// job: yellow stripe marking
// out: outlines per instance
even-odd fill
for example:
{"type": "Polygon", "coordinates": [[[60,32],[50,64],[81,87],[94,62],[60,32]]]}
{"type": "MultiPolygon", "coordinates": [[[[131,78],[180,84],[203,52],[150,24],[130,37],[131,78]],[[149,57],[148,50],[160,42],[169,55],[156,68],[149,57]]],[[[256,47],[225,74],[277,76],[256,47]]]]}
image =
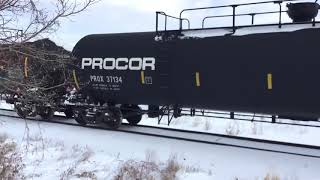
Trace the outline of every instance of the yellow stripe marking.
{"type": "Polygon", "coordinates": [[[199,87],[201,86],[200,79],[200,73],[198,72],[196,72],[196,86],[199,87]]]}
{"type": "Polygon", "coordinates": [[[75,70],[73,70],[73,78],[77,89],[81,89],[80,88],[77,78],[75,70]]]}
{"type": "Polygon", "coordinates": [[[145,84],[145,75],[144,71],[141,71],[141,80],[142,84],[145,84]]]}
{"type": "Polygon", "coordinates": [[[24,64],[24,72],[25,78],[28,78],[28,57],[25,57],[24,64]]]}
{"type": "Polygon", "coordinates": [[[273,88],[273,84],[272,75],[270,72],[267,76],[268,88],[268,90],[272,90],[273,88]]]}

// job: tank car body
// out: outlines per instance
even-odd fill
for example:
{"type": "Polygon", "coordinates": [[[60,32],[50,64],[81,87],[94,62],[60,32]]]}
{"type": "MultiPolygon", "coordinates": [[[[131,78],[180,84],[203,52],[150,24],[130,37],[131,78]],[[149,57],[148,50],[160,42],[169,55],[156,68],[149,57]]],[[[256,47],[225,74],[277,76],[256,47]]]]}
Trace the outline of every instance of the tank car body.
{"type": "MultiPolygon", "coordinates": [[[[273,32],[241,35],[227,34],[202,38],[192,37],[178,37],[165,41],[155,40],[156,34],[152,32],[140,33],[91,35],[84,38],[75,46],[74,53],[77,58],[77,78],[82,89],[96,101],[103,101],[118,104],[178,105],[182,107],[200,108],[240,112],[252,112],[279,115],[288,115],[314,117],[320,117],[320,94],[320,86],[317,82],[320,75],[320,63],[317,57],[317,44],[320,40],[320,28],[307,28],[288,32],[273,32]]],[[[173,37],[177,35],[176,31],[166,32],[173,37]]]]}
{"type": "MultiPolygon", "coordinates": [[[[180,30],[170,30],[158,31],[158,15],[163,15],[167,18],[171,17],[162,12],[157,12],[157,32],[151,32],[89,35],[80,40],[74,48],[73,53],[77,60],[74,67],[74,79],[81,92],[96,103],[114,105],[134,105],[145,104],[151,107],[158,106],[174,107],[174,110],[185,108],[208,109],[235,112],[246,112],[268,114],[275,116],[317,119],[320,115],[320,94],[320,86],[317,82],[320,76],[317,44],[320,40],[320,24],[315,19],[316,14],[309,14],[307,21],[299,21],[304,18],[289,9],[288,13],[293,17],[293,23],[281,23],[282,12],[280,5],[279,23],[273,24],[242,26],[235,26],[235,9],[239,6],[256,4],[251,3],[239,5],[230,5],[233,9],[233,26],[220,28],[182,29],[182,12],[193,10],[202,10],[207,8],[186,9],[180,13],[180,30]],[[312,17],[314,21],[308,21],[312,17]]],[[[311,3],[312,7],[317,10],[320,6],[316,3],[311,3]]],[[[282,1],[276,2],[261,2],[264,3],[277,3],[281,5],[282,1]]],[[[305,3],[301,3],[301,9],[305,8],[305,3]]],[[[255,19],[252,15],[252,24],[255,19]]],[[[211,16],[204,18],[203,22],[211,16]]]]}

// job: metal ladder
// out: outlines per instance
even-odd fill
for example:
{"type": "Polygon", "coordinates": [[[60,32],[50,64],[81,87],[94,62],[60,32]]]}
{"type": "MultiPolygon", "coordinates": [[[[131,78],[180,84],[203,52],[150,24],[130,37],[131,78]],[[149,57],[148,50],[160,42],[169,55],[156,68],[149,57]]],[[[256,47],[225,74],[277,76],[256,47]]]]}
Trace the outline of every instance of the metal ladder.
{"type": "Polygon", "coordinates": [[[158,75],[159,73],[159,83],[160,89],[164,90],[165,91],[169,91],[170,81],[170,58],[169,51],[167,46],[163,46],[163,43],[167,43],[165,42],[158,42],[159,44],[157,47],[158,58],[156,62],[159,70],[158,75]]]}

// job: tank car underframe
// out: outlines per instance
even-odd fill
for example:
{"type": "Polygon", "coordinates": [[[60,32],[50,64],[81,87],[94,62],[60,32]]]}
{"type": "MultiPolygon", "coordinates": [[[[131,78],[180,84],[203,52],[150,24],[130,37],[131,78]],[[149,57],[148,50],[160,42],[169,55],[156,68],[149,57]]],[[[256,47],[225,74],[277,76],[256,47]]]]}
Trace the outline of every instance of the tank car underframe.
{"type": "Polygon", "coordinates": [[[93,124],[105,124],[109,126],[111,127],[109,128],[115,129],[119,127],[121,125],[123,117],[119,107],[117,106],[111,106],[113,107],[107,106],[103,106],[83,105],[78,105],[74,107],[74,115],[75,119],[78,123],[82,125],[93,124]]]}
{"type": "Polygon", "coordinates": [[[76,121],[80,124],[84,125],[91,124],[105,124],[109,126],[114,129],[118,128],[122,124],[122,119],[126,119],[130,125],[137,125],[141,120],[143,115],[147,115],[151,118],[158,118],[158,122],[159,124],[164,117],[168,117],[168,124],[169,126],[174,117],[175,118],[181,117],[182,108],[177,105],[157,106],[159,105],[149,105],[149,108],[146,110],[144,110],[137,105],[129,104],[113,104],[111,103],[99,104],[88,103],[87,99],[82,99],[82,101],[78,100],[73,103],[68,104],[69,108],[73,109],[74,117],[76,121]]]}
{"type": "Polygon", "coordinates": [[[38,115],[41,116],[42,119],[47,120],[51,120],[54,115],[54,112],[57,108],[53,105],[49,103],[46,103],[42,102],[42,103],[31,101],[25,101],[24,99],[16,98],[15,98],[12,103],[14,104],[14,108],[17,113],[19,116],[20,117],[24,119],[28,117],[34,117],[38,115]]]}
{"type": "Polygon", "coordinates": [[[106,103],[102,105],[97,104],[99,105],[84,103],[78,103],[71,105],[70,103],[68,106],[73,109],[74,117],[76,121],[80,124],[84,125],[91,124],[103,124],[108,126],[113,129],[117,129],[121,124],[123,119],[127,119],[130,124],[135,125],[139,123],[142,119],[142,115],[146,113],[146,112],[142,110],[139,106],[135,105],[130,105],[110,104],[106,103]]]}
{"type": "MultiPolygon", "coordinates": [[[[167,105],[163,106],[155,105],[149,105],[147,110],[143,110],[137,105],[128,105],[112,104],[96,105],[87,103],[85,100],[75,102],[75,103],[60,104],[55,106],[51,105],[38,104],[29,102],[24,102],[16,98],[14,103],[15,107],[15,110],[21,118],[32,117],[39,115],[45,120],[50,120],[53,116],[54,111],[64,112],[67,118],[71,118],[74,117],[77,122],[82,125],[93,124],[100,124],[107,125],[112,129],[116,129],[120,127],[123,119],[125,119],[132,125],[137,125],[141,120],[143,115],[148,115],[149,118],[158,118],[158,124],[165,123],[169,126],[174,118],[178,118],[182,116],[189,116],[193,117],[195,116],[208,117],[221,118],[221,114],[225,119],[244,120],[236,116],[240,116],[234,112],[217,112],[210,110],[201,110],[193,108],[183,108],[178,105],[167,105]]],[[[277,123],[277,119],[288,119],[300,121],[318,121],[318,119],[313,119],[302,117],[268,115],[268,117],[272,123],[277,123]]],[[[267,115],[263,116],[254,114],[252,115],[245,115],[248,119],[254,121],[254,118],[267,117],[267,115]]]]}
{"type": "MultiPolygon", "coordinates": [[[[124,118],[132,125],[137,125],[142,119],[142,115],[148,115],[149,118],[158,118],[158,125],[166,119],[168,127],[174,118],[178,118],[182,116],[190,116],[215,117],[220,114],[224,115],[226,119],[230,119],[239,120],[236,116],[235,112],[231,112],[217,113],[211,110],[201,110],[193,108],[186,108],[179,105],[166,105],[162,106],[158,105],[148,105],[148,109],[146,110],[141,109],[138,105],[126,104],[122,105],[118,104],[107,103],[102,105],[89,103],[86,99],[77,98],[73,100],[73,103],[63,103],[54,105],[45,104],[41,104],[34,102],[25,102],[23,99],[15,98],[13,104],[18,115],[23,118],[32,117],[39,115],[45,120],[51,120],[55,111],[64,112],[67,118],[71,118],[74,117],[77,122],[83,125],[92,124],[105,124],[109,126],[113,129],[119,128],[124,118]]],[[[312,119],[304,117],[287,116],[281,115],[277,116],[273,115],[268,115],[272,123],[277,123],[277,119],[288,119],[300,121],[318,121],[318,119],[312,119]]],[[[251,118],[259,117],[254,114],[251,118]]]]}

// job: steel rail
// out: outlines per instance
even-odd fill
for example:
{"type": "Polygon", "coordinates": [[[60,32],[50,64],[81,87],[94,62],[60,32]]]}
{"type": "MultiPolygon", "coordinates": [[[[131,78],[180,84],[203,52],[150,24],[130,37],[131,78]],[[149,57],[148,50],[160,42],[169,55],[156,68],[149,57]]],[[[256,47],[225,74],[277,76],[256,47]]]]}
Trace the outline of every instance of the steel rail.
{"type": "MultiPolygon", "coordinates": [[[[133,131],[121,129],[115,130],[104,127],[98,126],[90,126],[92,125],[83,126],[78,124],[54,121],[38,120],[36,119],[27,118],[24,120],[33,121],[47,123],[67,125],[70,126],[81,127],[100,130],[105,130],[110,131],[127,133],[148,136],[162,138],[191,142],[198,143],[220,146],[237,148],[260,151],[273,153],[284,154],[303,157],[320,159],[320,155],[314,155],[299,153],[268,149],[252,147],[241,145],[230,144],[201,140],[191,139],[180,137],[176,137],[167,135],[155,134],[144,132],[133,131]]],[[[320,151],[320,146],[306,145],[302,144],[290,143],[275,141],[249,138],[233,136],[214,134],[201,132],[197,132],[184,130],[164,128],[153,127],[149,126],[144,126],[138,125],[140,126],[132,126],[138,128],[147,128],[167,131],[170,132],[180,132],[188,134],[205,135],[215,137],[219,137],[228,138],[232,140],[238,140],[259,143],[263,143],[273,145],[285,146],[293,148],[302,148],[307,150],[311,150],[320,151]]],[[[0,116],[18,119],[22,119],[18,116],[6,115],[0,115],[0,116]]],[[[123,124],[123,126],[130,126],[127,124],[123,124]]]]}

